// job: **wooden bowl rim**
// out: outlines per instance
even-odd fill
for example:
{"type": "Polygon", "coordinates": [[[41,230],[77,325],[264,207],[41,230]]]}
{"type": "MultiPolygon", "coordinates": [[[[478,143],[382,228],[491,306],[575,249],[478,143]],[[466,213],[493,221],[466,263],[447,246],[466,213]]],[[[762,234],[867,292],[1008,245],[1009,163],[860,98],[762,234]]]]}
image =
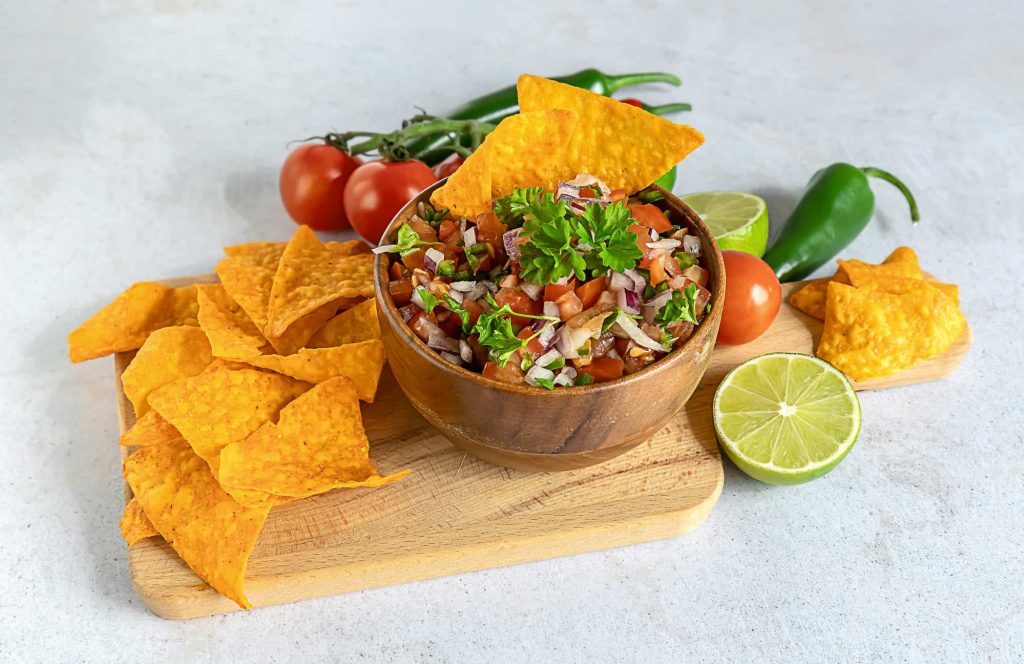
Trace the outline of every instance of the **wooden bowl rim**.
{"type": "MultiPolygon", "coordinates": [[[[480,387],[520,395],[538,395],[568,397],[605,392],[630,385],[668,370],[683,360],[697,341],[697,329],[683,345],[641,370],[611,381],[551,390],[526,384],[513,384],[486,378],[480,373],[449,363],[411,331],[408,325],[403,321],[387,289],[390,277],[384,265],[386,254],[375,254],[374,277],[378,308],[386,317],[392,329],[398,328],[408,346],[437,369],[474,382],[480,387]]],[[[674,206],[682,210],[703,241],[707,239],[713,251],[709,259],[715,264],[710,276],[713,280],[717,272],[719,282],[712,291],[711,309],[698,330],[724,310],[725,268],[721,251],[713,235],[698,214],[670,192],[653,183],[649,188],[657,191],[674,206]]],[[[447,182],[445,177],[423,190],[398,211],[381,236],[381,241],[391,236],[397,223],[422,201],[428,203],[430,194],[447,182]]]]}

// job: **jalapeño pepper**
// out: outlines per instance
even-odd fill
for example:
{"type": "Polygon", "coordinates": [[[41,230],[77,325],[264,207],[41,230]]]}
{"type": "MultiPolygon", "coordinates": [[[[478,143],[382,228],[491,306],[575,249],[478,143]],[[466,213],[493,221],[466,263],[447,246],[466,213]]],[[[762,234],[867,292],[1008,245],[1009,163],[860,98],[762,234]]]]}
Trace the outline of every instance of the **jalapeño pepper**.
{"type": "Polygon", "coordinates": [[[855,239],[871,220],[874,208],[874,196],[867,178],[874,177],[884,180],[897,187],[908,202],[913,223],[919,220],[917,204],[910,190],[897,178],[888,172],[872,167],[859,168],[845,163],[835,163],[817,172],[811,179],[803,196],[781,230],[780,234],[763,258],[774,270],[781,282],[801,280],[830,260],[855,239]]]}
{"type": "MultiPolygon", "coordinates": [[[[646,83],[664,82],[676,86],[682,84],[676,75],[658,72],[609,75],[595,69],[585,69],[570,75],[552,78],[555,80],[603,95],[608,96],[624,87],[646,83]]],[[[516,86],[512,85],[470,101],[445,116],[450,120],[475,120],[495,124],[504,118],[519,112],[516,86]]],[[[409,143],[408,147],[413,155],[429,164],[434,164],[444,159],[451,151],[437,148],[449,139],[445,136],[430,136],[409,143]]],[[[649,110],[658,114],[689,110],[689,104],[668,104],[660,106],[652,106],[649,110]]]]}

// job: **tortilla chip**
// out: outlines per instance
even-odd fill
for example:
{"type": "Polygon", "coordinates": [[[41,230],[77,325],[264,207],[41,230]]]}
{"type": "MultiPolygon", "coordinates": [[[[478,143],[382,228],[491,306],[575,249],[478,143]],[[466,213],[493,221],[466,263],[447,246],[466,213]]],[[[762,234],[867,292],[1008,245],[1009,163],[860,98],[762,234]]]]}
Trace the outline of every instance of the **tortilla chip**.
{"type": "Polygon", "coordinates": [[[880,264],[875,265],[854,259],[837,261],[839,267],[834,277],[839,283],[850,284],[855,276],[861,274],[871,274],[919,279],[924,278],[916,253],[909,247],[904,246],[896,249],[880,264]]]}
{"type": "Polygon", "coordinates": [[[335,488],[381,486],[404,477],[408,470],[384,477],[379,476],[369,457],[369,442],[364,432],[355,385],[347,378],[339,377],[323,382],[297,398],[282,409],[277,423],[268,422],[243,441],[229,445],[221,451],[221,479],[231,485],[299,498],[318,494],[335,488]]]}
{"type": "Polygon", "coordinates": [[[138,501],[133,497],[126,505],[119,523],[120,530],[129,548],[139,541],[149,537],[158,536],[159,534],[148,519],[138,501]]]}
{"type": "Polygon", "coordinates": [[[185,326],[159,328],[150,335],[120,377],[124,393],[134,406],[136,417],[144,416],[149,409],[146,399],[152,391],[177,379],[197,375],[212,361],[210,345],[205,334],[199,327],[185,326]]]}
{"type": "Polygon", "coordinates": [[[308,348],[320,348],[333,347],[381,338],[381,335],[375,299],[371,298],[337,315],[312,336],[306,344],[308,348]]]}
{"type": "Polygon", "coordinates": [[[268,344],[265,338],[243,308],[230,297],[222,284],[210,284],[198,286],[198,301],[199,307],[198,318],[199,324],[209,340],[213,355],[220,358],[243,359],[260,354],[268,344]]]}
{"type": "Polygon", "coordinates": [[[274,351],[281,355],[291,355],[307,345],[308,340],[336,315],[339,308],[348,304],[348,300],[344,300],[329,302],[291,324],[281,336],[269,338],[274,351]]]}
{"type": "Polygon", "coordinates": [[[140,282],[133,285],[68,335],[70,361],[75,363],[111,354],[140,348],[151,333],[160,328],[178,325],[197,325],[198,304],[195,285],[178,288],[172,288],[153,282],[140,282]]]}
{"type": "Polygon", "coordinates": [[[630,193],[643,189],[680,162],[704,141],[703,135],[692,127],[676,124],[629,104],[563,83],[531,75],[521,75],[517,84],[520,113],[524,114],[553,109],[571,110],[577,117],[576,128],[566,146],[556,158],[561,168],[557,179],[568,180],[578,174],[587,173],[594,175],[613,189],[621,188],[630,193]]]}
{"type": "Polygon", "coordinates": [[[284,251],[273,280],[267,315],[268,322],[264,330],[270,336],[282,336],[292,323],[326,305],[347,298],[373,296],[373,266],[374,258],[372,254],[354,254],[342,255],[322,244],[308,226],[300,226],[284,251]]]}
{"type": "Polygon", "coordinates": [[[124,475],[137,500],[152,524],[196,574],[217,591],[235,602],[242,608],[253,608],[244,591],[244,578],[248,559],[265,522],[270,507],[249,508],[238,503],[219,486],[207,464],[186,443],[171,443],[164,445],[143,447],[124,462],[124,475]]]}
{"type": "MultiPolygon", "coordinates": [[[[500,198],[511,194],[517,187],[540,186],[549,191],[556,191],[559,182],[573,178],[577,173],[565,164],[565,149],[577,128],[577,115],[571,111],[559,109],[551,109],[530,113],[519,113],[503,120],[488,138],[492,198],[500,198]]],[[[489,201],[486,211],[492,209],[489,201]]]]}
{"type": "MultiPolygon", "coordinates": [[[[263,266],[276,268],[287,242],[252,242],[224,247],[225,254],[230,257],[247,258],[263,266]]],[[[362,240],[352,240],[350,241],[331,241],[324,243],[327,248],[342,255],[348,255],[372,252],[370,246],[362,240]]]]}
{"type": "Polygon", "coordinates": [[[900,263],[914,266],[920,273],[920,266],[917,254],[911,247],[906,246],[902,246],[896,248],[882,263],[887,264],[900,263]]]}
{"type": "Polygon", "coordinates": [[[448,209],[455,218],[464,217],[474,218],[478,215],[491,209],[492,198],[489,149],[486,141],[468,157],[455,173],[451,174],[444,185],[431,194],[431,203],[437,209],[448,209]]]}
{"type": "Polygon", "coordinates": [[[297,354],[288,356],[266,355],[248,359],[248,363],[309,383],[321,383],[342,375],[352,380],[356,387],[360,399],[372,403],[385,359],[383,344],[380,340],[369,340],[335,347],[299,350],[297,354]]]}
{"type": "Polygon", "coordinates": [[[809,281],[803,287],[791,294],[788,301],[791,306],[803,312],[820,320],[824,320],[828,288],[831,278],[822,278],[809,281]]]}
{"type": "Polygon", "coordinates": [[[894,374],[922,360],[941,354],[959,338],[967,322],[952,301],[939,290],[922,281],[907,280],[905,291],[898,293],[879,292],[868,288],[856,288],[835,282],[829,284],[824,331],[816,354],[857,381],[894,374]]]}
{"type": "Polygon", "coordinates": [[[264,330],[266,326],[268,305],[277,262],[269,266],[264,264],[258,259],[241,256],[222,259],[214,268],[225,290],[232,300],[237,303],[259,330],[264,330]]]}
{"type": "MultiPolygon", "coordinates": [[[[247,369],[240,371],[221,370],[179,380],[164,386],[150,395],[149,402],[153,409],[174,426],[198,455],[208,463],[214,476],[218,476],[220,450],[227,445],[243,439],[265,423],[275,418],[282,407],[311,386],[288,377],[263,371],[247,369]]],[[[227,488],[234,498],[247,505],[279,502],[265,495],[236,493],[227,488]]]]}
{"type": "Polygon", "coordinates": [[[141,417],[136,420],[135,424],[121,435],[119,444],[126,447],[155,445],[181,440],[181,435],[173,425],[168,422],[154,410],[150,409],[141,417]]]}

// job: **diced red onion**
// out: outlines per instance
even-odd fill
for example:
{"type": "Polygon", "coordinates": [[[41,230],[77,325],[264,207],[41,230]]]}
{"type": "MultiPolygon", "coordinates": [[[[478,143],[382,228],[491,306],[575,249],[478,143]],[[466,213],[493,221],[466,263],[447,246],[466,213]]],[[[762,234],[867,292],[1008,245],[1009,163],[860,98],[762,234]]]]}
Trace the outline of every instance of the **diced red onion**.
{"type": "Polygon", "coordinates": [[[615,326],[621,328],[628,336],[632,340],[641,346],[659,352],[666,352],[669,350],[651,338],[641,330],[633,320],[627,316],[619,314],[615,326]]]}
{"type": "Polygon", "coordinates": [[[572,366],[565,366],[558,374],[553,382],[556,385],[564,386],[568,387],[573,385],[575,380],[577,377],[577,371],[572,366]]]}
{"type": "Polygon", "coordinates": [[[665,303],[671,299],[672,295],[672,290],[667,290],[657,294],[648,302],[642,306],[642,313],[647,323],[653,323],[656,316],[665,303]]]}
{"type": "Polygon", "coordinates": [[[372,253],[376,254],[389,253],[394,252],[398,250],[398,244],[389,244],[387,245],[382,245],[377,247],[372,250],[372,253]]]}
{"type": "Polygon", "coordinates": [[[558,305],[553,301],[545,301],[543,305],[543,315],[553,318],[559,318],[560,314],[558,305]]]}
{"type": "Polygon", "coordinates": [[[532,331],[537,332],[544,328],[549,322],[549,321],[542,319],[535,319],[530,322],[528,326],[532,331]]]}
{"type": "Polygon", "coordinates": [[[471,363],[474,358],[472,348],[468,342],[460,339],[459,342],[459,353],[462,360],[467,363],[471,363]]]}
{"type": "Polygon", "coordinates": [[[454,281],[450,283],[450,289],[464,293],[471,293],[477,286],[477,282],[465,280],[463,281],[454,281]]]}
{"type": "Polygon", "coordinates": [[[655,251],[666,252],[670,252],[681,245],[680,241],[672,239],[666,239],[646,243],[648,248],[655,251]]]}
{"type": "Polygon", "coordinates": [[[399,312],[402,318],[404,323],[408,323],[412,318],[414,314],[418,313],[418,308],[415,304],[410,304],[399,308],[399,312]]]}
{"type": "Polygon", "coordinates": [[[555,361],[562,358],[561,354],[557,350],[551,349],[546,352],[535,360],[535,364],[545,367],[555,361]]]}
{"type": "Polygon", "coordinates": [[[430,273],[436,273],[438,264],[445,260],[443,252],[431,247],[425,251],[423,259],[423,265],[430,273]]]}
{"type": "Polygon", "coordinates": [[[503,245],[509,258],[518,261],[520,254],[518,243],[518,237],[521,231],[521,228],[515,228],[503,234],[503,245]]]}
{"type": "Polygon", "coordinates": [[[520,290],[528,296],[532,300],[537,300],[542,295],[544,287],[540,285],[524,281],[518,285],[520,290]]]}
{"type": "Polygon", "coordinates": [[[639,293],[643,293],[647,283],[645,278],[635,269],[628,269],[623,274],[629,277],[633,280],[633,287],[629,289],[639,293]]]}
{"type": "Polygon", "coordinates": [[[617,359],[622,359],[616,348],[612,348],[612,349],[608,351],[607,356],[608,358],[617,359]]]}
{"type": "Polygon", "coordinates": [[[573,279],[573,275],[569,275],[552,282],[555,284],[561,286],[568,286],[572,279],[573,279]]]}
{"type": "Polygon", "coordinates": [[[463,302],[465,295],[461,292],[453,289],[449,291],[449,296],[455,301],[460,304],[463,302]]]}
{"type": "Polygon", "coordinates": [[[471,247],[477,243],[477,232],[476,228],[468,228],[462,233],[463,241],[463,245],[467,248],[471,247]]]}
{"type": "Polygon", "coordinates": [[[574,359],[579,357],[578,350],[587,340],[593,336],[591,330],[584,328],[574,328],[564,325],[558,330],[558,339],[556,343],[556,347],[561,355],[567,359],[574,359]]]}
{"type": "Polygon", "coordinates": [[[630,314],[639,314],[641,299],[639,295],[632,290],[615,290],[617,301],[617,306],[623,311],[630,314]]]}
{"type": "Polygon", "coordinates": [[[652,242],[653,241],[658,241],[660,236],[659,235],[656,230],[652,228],[648,230],[648,234],[652,242]]]}
{"type": "Polygon", "coordinates": [[[460,353],[460,345],[457,340],[445,335],[439,327],[437,330],[430,330],[427,341],[427,345],[431,348],[441,351],[446,351],[452,353],[460,353]]]}
{"type": "Polygon", "coordinates": [[[537,387],[541,385],[537,382],[537,378],[547,379],[553,381],[554,377],[554,372],[543,367],[538,364],[534,364],[526,373],[525,378],[527,384],[537,387]]]}
{"type": "Polygon", "coordinates": [[[609,288],[612,290],[631,290],[635,289],[635,283],[633,278],[623,273],[612,271],[609,282],[609,288]]]}
{"type": "Polygon", "coordinates": [[[492,281],[488,280],[483,280],[478,283],[492,293],[496,293],[499,289],[498,285],[492,281]]]}
{"type": "Polygon", "coordinates": [[[577,196],[581,188],[593,185],[597,185],[602,194],[602,198],[606,198],[610,197],[611,190],[606,184],[593,175],[588,173],[579,174],[571,180],[559,183],[558,190],[560,194],[564,188],[567,191],[573,191],[577,196]]]}
{"type": "Polygon", "coordinates": [[[442,351],[438,353],[444,360],[454,365],[458,366],[462,366],[463,362],[462,358],[458,355],[451,353],[442,351]]]}
{"type": "Polygon", "coordinates": [[[689,253],[699,257],[701,254],[701,245],[699,237],[692,235],[687,235],[683,237],[682,244],[683,250],[687,253],[689,253]]]}
{"type": "Polygon", "coordinates": [[[678,275],[673,277],[669,280],[669,290],[680,290],[685,287],[689,279],[682,275],[678,275]]]}
{"type": "Polygon", "coordinates": [[[418,316],[412,326],[413,331],[423,340],[426,341],[432,336],[438,335],[445,336],[443,331],[426,316],[418,316]]]}
{"type": "Polygon", "coordinates": [[[537,338],[538,341],[545,350],[552,348],[558,340],[558,331],[554,325],[550,325],[543,328],[537,338]]]}

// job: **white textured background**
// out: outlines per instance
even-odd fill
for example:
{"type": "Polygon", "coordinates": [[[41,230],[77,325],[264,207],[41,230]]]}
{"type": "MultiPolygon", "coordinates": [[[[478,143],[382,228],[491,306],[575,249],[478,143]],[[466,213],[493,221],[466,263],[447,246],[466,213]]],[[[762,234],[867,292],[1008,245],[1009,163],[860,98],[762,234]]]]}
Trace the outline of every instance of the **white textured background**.
{"type": "Polygon", "coordinates": [[[240,3],[173,0],[114,3],[6,2],[0,10],[0,618],[0,661],[430,661],[1017,661],[1024,649],[1024,419],[1021,414],[1024,163],[1024,13],[1020,2],[699,2],[514,2],[506,15],[488,15],[482,3],[240,3]],[[685,87],[635,91],[649,101],[691,100],[697,110],[684,118],[705,132],[708,142],[682,167],[678,192],[730,188],[764,194],[777,227],[814,170],[839,159],[887,168],[906,179],[919,198],[925,219],[913,229],[897,192],[879,183],[877,219],[845,254],[876,261],[904,242],[918,248],[925,268],[959,284],[976,345],[956,374],[938,383],[863,395],[864,427],[856,449],[830,476],[806,486],[776,489],[756,483],[727,465],[725,493],[705,526],[677,540],[183,623],[166,622],[149,614],[131,588],[117,526],[121,497],[111,363],[67,364],[64,337],[69,330],[133,281],[208,271],[225,243],[288,237],[294,228],[277,201],[276,176],[288,140],[332,129],[390,128],[420,105],[437,112],[514,80],[518,73],[563,74],[592,64],[611,72],[658,69],[681,73],[685,87]]]}

